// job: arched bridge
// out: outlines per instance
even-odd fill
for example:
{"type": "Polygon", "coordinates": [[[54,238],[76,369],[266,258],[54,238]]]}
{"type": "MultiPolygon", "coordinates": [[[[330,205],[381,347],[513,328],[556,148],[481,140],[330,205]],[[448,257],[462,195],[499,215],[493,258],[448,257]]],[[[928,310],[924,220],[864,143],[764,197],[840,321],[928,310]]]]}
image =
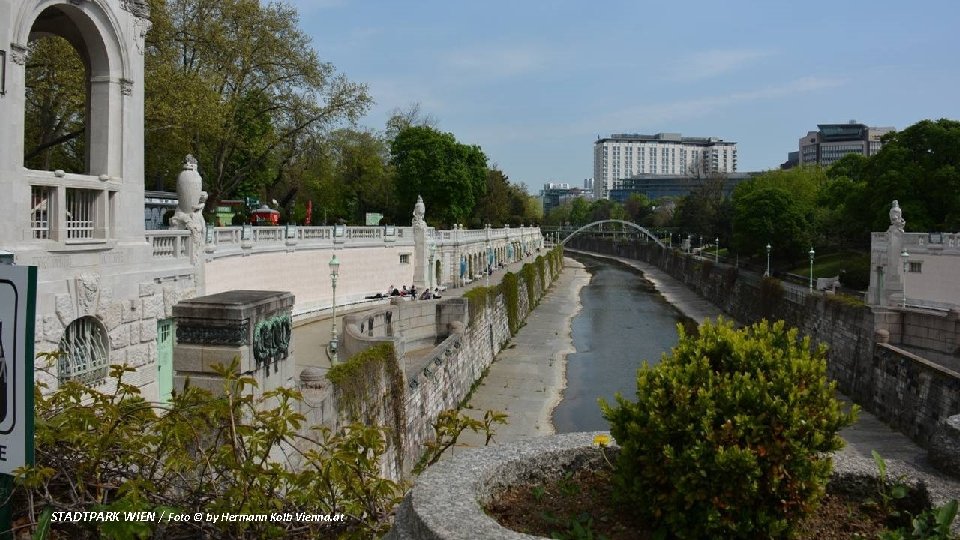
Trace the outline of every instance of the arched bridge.
{"type": "Polygon", "coordinates": [[[594,226],[606,223],[617,223],[629,226],[643,233],[661,247],[666,248],[666,245],[659,240],[655,235],[645,228],[634,223],[622,220],[614,219],[607,219],[592,222],[579,228],[568,235],[560,242],[560,245],[565,245],[570,238],[577,234],[594,226]]]}

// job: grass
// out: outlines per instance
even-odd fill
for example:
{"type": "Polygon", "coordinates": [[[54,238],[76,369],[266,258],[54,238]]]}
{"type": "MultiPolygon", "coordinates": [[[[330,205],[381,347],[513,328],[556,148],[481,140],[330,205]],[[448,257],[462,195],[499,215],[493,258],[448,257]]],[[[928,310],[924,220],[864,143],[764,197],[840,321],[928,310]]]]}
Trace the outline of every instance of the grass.
{"type": "MultiPolygon", "coordinates": [[[[842,285],[857,289],[865,289],[869,286],[870,254],[856,251],[844,251],[815,257],[813,272],[815,278],[841,276],[842,285]]],[[[809,263],[788,270],[787,272],[802,276],[809,275],[810,270],[809,263]]]]}

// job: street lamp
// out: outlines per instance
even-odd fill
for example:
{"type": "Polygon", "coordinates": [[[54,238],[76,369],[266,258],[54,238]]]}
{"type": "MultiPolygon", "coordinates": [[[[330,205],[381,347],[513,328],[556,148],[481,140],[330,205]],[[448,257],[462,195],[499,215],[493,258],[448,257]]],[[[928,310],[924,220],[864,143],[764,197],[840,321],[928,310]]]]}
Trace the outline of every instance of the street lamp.
{"type": "Polygon", "coordinates": [[[335,252],[328,264],[329,267],[333,293],[332,312],[332,336],[330,342],[330,348],[332,355],[332,364],[338,363],[338,345],[336,319],[336,288],[340,263],[336,256],[335,252]]]}
{"type": "Polygon", "coordinates": [[[765,277],[769,277],[770,275],[770,262],[771,246],[769,243],[766,245],[767,263],[765,277]]]}
{"type": "Polygon", "coordinates": [[[906,275],[909,269],[909,262],[908,260],[909,254],[904,246],[900,254],[903,262],[903,297],[902,306],[905,310],[906,306],[906,275]]]}
{"type": "Polygon", "coordinates": [[[715,263],[718,264],[719,260],[719,237],[715,238],[715,263]]]}
{"type": "Polygon", "coordinates": [[[811,247],[810,251],[808,253],[810,260],[810,268],[809,289],[812,293],[813,290],[813,266],[815,254],[815,250],[811,247]]]}
{"type": "Polygon", "coordinates": [[[436,243],[430,243],[430,265],[429,270],[431,295],[434,287],[440,284],[434,284],[435,280],[435,268],[436,264],[435,260],[436,252],[436,243]]]}

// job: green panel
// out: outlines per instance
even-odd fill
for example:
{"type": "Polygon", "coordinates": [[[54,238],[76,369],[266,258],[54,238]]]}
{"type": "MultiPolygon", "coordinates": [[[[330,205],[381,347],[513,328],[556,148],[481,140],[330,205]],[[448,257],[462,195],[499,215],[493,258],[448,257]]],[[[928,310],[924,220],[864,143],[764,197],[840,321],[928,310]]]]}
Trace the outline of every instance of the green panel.
{"type": "Polygon", "coordinates": [[[162,402],[168,402],[172,395],[173,373],[172,365],[173,347],[173,321],[169,319],[158,321],[157,338],[158,364],[158,373],[157,377],[158,387],[158,400],[162,402]]]}

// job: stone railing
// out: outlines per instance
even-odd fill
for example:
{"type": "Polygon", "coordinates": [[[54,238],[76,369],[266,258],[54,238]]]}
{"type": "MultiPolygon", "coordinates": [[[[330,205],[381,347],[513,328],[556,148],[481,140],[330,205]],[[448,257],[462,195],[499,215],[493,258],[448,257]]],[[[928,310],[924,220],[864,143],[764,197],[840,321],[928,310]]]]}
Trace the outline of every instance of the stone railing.
{"type": "Polygon", "coordinates": [[[156,259],[190,259],[190,232],[186,230],[153,230],[151,231],[146,231],[146,240],[152,247],[152,256],[156,259]]]}
{"type": "MultiPolygon", "coordinates": [[[[208,231],[205,250],[209,258],[227,257],[262,251],[342,248],[399,245],[413,246],[412,228],[388,226],[368,227],[339,226],[317,227],[288,226],[259,227],[247,226],[215,227],[208,231]]],[[[438,249],[495,241],[502,242],[510,240],[526,242],[532,245],[538,243],[542,238],[539,227],[523,227],[515,228],[505,227],[501,229],[488,228],[473,230],[459,228],[448,230],[429,229],[428,237],[438,249]]]]}

